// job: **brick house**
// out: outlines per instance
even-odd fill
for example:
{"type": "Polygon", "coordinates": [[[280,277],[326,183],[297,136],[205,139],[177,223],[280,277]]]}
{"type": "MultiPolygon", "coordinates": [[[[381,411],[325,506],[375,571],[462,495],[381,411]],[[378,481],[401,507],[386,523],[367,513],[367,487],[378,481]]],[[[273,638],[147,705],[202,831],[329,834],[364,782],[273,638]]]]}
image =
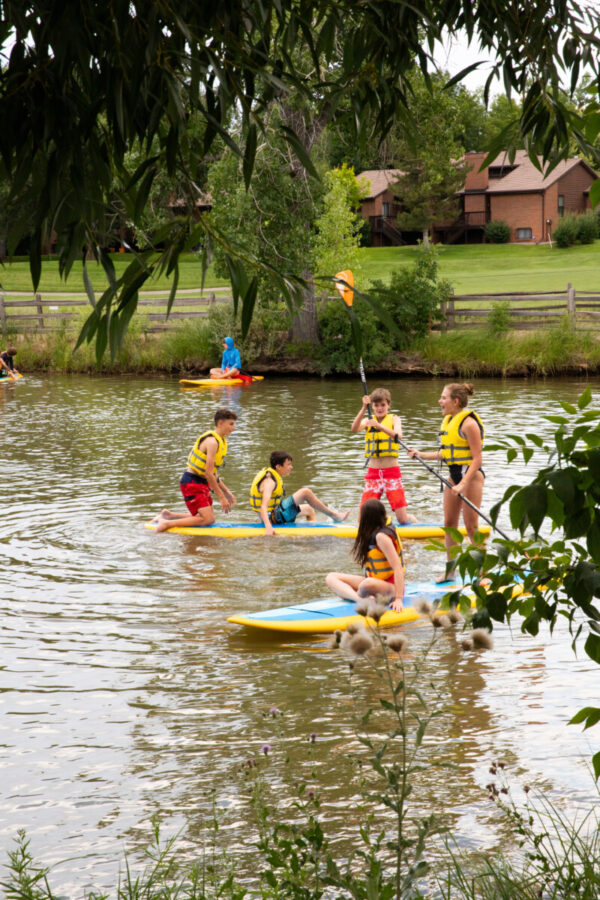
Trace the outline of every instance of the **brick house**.
{"type": "Polygon", "coordinates": [[[361,200],[361,212],[364,218],[370,222],[372,246],[392,246],[404,244],[409,242],[396,224],[396,218],[401,209],[398,199],[392,192],[389,186],[402,172],[398,169],[388,169],[384,170],[365,170],[358,176],[360,181],[368,183],[368,194],[361,200]]]}
{"type": "MultiPolygon", "coordinates": [[[[511,227],[510,243],[539,243],[548,241],[561,216],[570,213],[580,213],[590,208],[589,187],[598,176],[583,159],[571,158],[561,162],[546,176],[535,167],[524,151],[517,151],[512,164],[505,153],[500,155],[481,171],[480,167],[487,154],[483,152],[466,153],[465,160],[468,167],[464,189],[460,192],[461,212],[458,218],[450,222],[436,224],[432,229],[432,240],[444,243],[483,243],[486,224],[492,220],[502,220],[511,227]]],[[[362,207],[363,215],[371,220],[374,247],[393,244],[391,232],[376,221],[374,226],[373,218],[384,218],[386,210],[394,222],[399,208],[398,201],[388,187],[398,170],[362,173],[372,184],[372,197],[367,198],[362,207]]],[[[400,239],[394,243],[413,243],[405,232],[400,232],[400,239]]]]}

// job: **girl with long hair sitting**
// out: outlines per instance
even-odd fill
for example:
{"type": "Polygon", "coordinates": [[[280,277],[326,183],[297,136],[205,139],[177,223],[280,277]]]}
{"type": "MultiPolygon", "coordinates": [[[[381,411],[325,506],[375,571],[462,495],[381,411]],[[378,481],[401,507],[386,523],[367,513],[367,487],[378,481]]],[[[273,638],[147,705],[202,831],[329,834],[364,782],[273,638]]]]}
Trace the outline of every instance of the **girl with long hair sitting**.
{"type": "Polygon", "coordinates": [[[332,572],[326,576],[326,583],[340,598],[356,601],[367,596],[377,596],[388,597],[394,611],[400,612],[403,606],[404,584],[404,569],[401,543],[396,533],[396,528],[386,525],[387,517],[385,506],[379,500],[371,499],[364,502],[361,508],[357,535],[352,550],[352,556],[359,565],[364,568],[365,574],[360,575],[332,572]]]}

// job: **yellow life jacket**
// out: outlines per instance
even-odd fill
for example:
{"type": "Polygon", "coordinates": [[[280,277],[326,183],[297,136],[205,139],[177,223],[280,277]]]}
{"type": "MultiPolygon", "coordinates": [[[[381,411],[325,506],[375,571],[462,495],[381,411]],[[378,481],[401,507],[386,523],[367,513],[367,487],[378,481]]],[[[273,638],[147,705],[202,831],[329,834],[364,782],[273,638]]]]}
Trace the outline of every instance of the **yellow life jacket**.
{"type": "Polygon", "coordinates": [[[449,465],[469,465],[472,461],[472,456],[467,439],[460,434],[460,429],[466,418],[472,416],[480,428],[482,444],[484,437],[484,427],[477,413],[465,408],[453,416],[448,415],[444,417],[440,429],[439,434],[442,451],[442,460],[449,465]]]}
{"type": "Polygon", "coordinates": [[[214,460],[214,467],[216,471],[223,465],[225,456],[227,452],[227,441],[215,429],[204,433],[198,438],[187,460],[187,466],[193,473],[202,477],[206,478],[206,450],[200,450],[201,443],[209,436],[216,438],[218,445],[214,460]]]}
{"type": "Polygon", "coordinates": [[[270,467],[265,467],[255,476],[250,489],[250,504],[255,511],[259,512],[262,504],[263,495],[259,489],[262,482],[268,475],[272,476],[275,481],[275,487],[269,499],[268,508],[269,515],[280,503],[285,494],[285,490],[283,484],[283,480],[277,471],[270,467]]]}
{"type": "MultiPolygon", "coordinates": [[[[375,429],[367,428],[365,435],[365,457],[369,458],[374,457],[398,457],[399,445],[397,440],[386,433],[375,429]]],[[[389,413],[384,416],[380,423],[391,430],[394,430],[394,415],[389,413]]]]}
{"type": "Polygon", "coordinates": [[[394,572],[384,553],[380,550],[377,544],[377,536],[381,533],[388,535],[393,541],[404,570],[404,564],[402,546],[401,542],[397,535],[395,528],[386,526],[373,534],[370,542],[365,565],[365,576],[382,580],[386,580],[393,576],[394,572]]]}

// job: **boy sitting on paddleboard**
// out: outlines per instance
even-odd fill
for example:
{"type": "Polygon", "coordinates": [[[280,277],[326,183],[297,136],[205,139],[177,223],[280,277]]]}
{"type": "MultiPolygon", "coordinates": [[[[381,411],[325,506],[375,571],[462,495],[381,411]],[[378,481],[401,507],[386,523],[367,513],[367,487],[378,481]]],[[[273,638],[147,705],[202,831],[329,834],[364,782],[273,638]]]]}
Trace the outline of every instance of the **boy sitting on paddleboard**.
{"type": "Polygon", "coordinates": [[[162,532],[176,525],[180,527],[212,525],[215,521],[213,506],[212,493],[217,494],[223,512],[227,514],[236,503],[236,498],[219,476],[218,471],[223,464],[228,447],[227,439],[235,429],[237,413],[225,408],[221,408],[216,411],[214,418],[215,428],[200,435],[188,457],[187,468],[180,480],[180,489],[190,513],[174,513],[167,509],[162,510],[158,517],[156,532],[162,532]]]}
{"type": "Polygon", "coordinates": [[[356,433],[365,430],[365,456],[368,461],[368,469],[364,476],[365,484],[360,503],[361,508],[367,499],[380,499],[384,492],[397,519],[398,523],[402,525],[417,522],[416,517],[408,513],[407,506],[398,459],[399,446],[398,439],[402,437],[401,419],[390,412],[391,396],[387,389],[378,388],[369,395],[363,395],[361,409],[356,416],[351,426],[351,432],[356,433]],[[372,406],[374,417],[369,419],[366,415],[368,404],[372,406]]]}
{"type": "Polygon", "coordinates": [[[223,342],[224,350],[220,368],[214,368],[210,370],[210,376],[212,379],[235,378],[240,377],[241,365],[241,356],[239,350],[235,348],[233,338],[229,337],[224,337],[223,342]]]}
{"type": "Polygon", "coordinates": [[[265,526],[265,535],[270,536],[275,534],[273,526],[293,523],[300,514],[305,515],[310,522],[315,520],[315,510],[321,511],[338,523],[349,516],[349,511],[341,512],[327,506],[307,487],[302,487],[286,498],[283,479],[291,474],[293,468],[291,455],[284,451],[273,451],[270,456],[270,465],[259,471],[253,480],[250,491],[250,502],[252,507],[259,515],[265,526]]]}

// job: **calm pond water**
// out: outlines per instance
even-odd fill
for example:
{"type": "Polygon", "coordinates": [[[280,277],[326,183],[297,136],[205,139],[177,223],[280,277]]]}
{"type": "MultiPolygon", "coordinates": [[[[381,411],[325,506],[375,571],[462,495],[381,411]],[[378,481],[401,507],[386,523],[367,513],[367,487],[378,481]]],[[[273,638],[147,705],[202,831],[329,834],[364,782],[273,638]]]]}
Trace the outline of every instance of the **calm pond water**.
{"type": "MultiPolygon", "coordinates": [[[[359,381],[268,380],[250,387],[182,391],[175,379],[59,377],[29,376],[23,383],[2,386],[3,453],[0,534],[0,746],[0,865],[20,828],[27,829],[34,857],[53,868],[51,886],[68,897],[113,887],[125,852],[134,854],[148,842],[156,815],[166,836],[183,828],[183,848],[196,856],[212,801],[225,812],[225,832],[230,849],[239,849],[247,838],[247,811],[240,794],[236,768],[267,741],[298,755],[296,775],[310,765],[308,735],[318,734],[312,755],[324,788],[323,809],[332,832],[342,839],[355,833],[354,808],[360,801],[348,752],[357,748],[346,664],[319,639],[295,640],[252,636],[225,621],[231,613],[326,596],[323,577],[329,569],[348,569],[350,542],[336,538],[227,541],[151,533],[143,524],[162,507],[182,508],[177,482],[190,448],[219,405],[228,405],[240,415],[224,475],[240,501],[234,518],[251,521],[246,489],[274,447],[288,449],[295,457],[289,489],[309,484],[332,505],[356,511],[362,480],[362,439],[351,435],[348,427],[360,405],[359,381]],[[275,723],[265,715],[272,706],[284,712],[275,723]]],[[[497,847],[503,838],[485,790],[490,762],[498,757],[571,814],[587,804],[594,790],[588,762],[598,735],[565,725],[577,708],[597,701],[598,669],[584,656],[574,659],[567,634],[527,636],[498,627],[493,653],[461,656],[454,637],[445,634],[432,654],[432,669],[446,681],[450,714],[436,725],[436,744],[458,766],[452,779],[427,771],[418,795],[447,814],[462,846],[497,847]]],[[[556,411],[559,399],[574,401],[586,384],[578,380],[506,381],[478,380],[474,405],[486,422],[489,437],[509,431],[546,431],[543,414],[556,411]]],[[[443,381],[405,379],[385,382],[404,421],[405,441],[420,447],[433,444],[440,417],[437,402],[443,381]]],[[[402,468],[411,509],[424,521],[440,520],[439,483],[420,465],[406,461],[402,468]]],[[[487,454],[485,508],[501,497],[508,484],[528,478],[535,467],[505,466],[503,454],[487,454]]],[[[407,547],[408,578],[424,580],[440,572],[440,557],[414,543],[407,547]]],[[[429,625],[410,629],[415,652],[430,639],[429,625]]],[[[363,698],[376,688],[367,673],[356,685],[363,698]]],[[[275,766],[266,770],[276,787],[282,776],[275,766]]]]}

